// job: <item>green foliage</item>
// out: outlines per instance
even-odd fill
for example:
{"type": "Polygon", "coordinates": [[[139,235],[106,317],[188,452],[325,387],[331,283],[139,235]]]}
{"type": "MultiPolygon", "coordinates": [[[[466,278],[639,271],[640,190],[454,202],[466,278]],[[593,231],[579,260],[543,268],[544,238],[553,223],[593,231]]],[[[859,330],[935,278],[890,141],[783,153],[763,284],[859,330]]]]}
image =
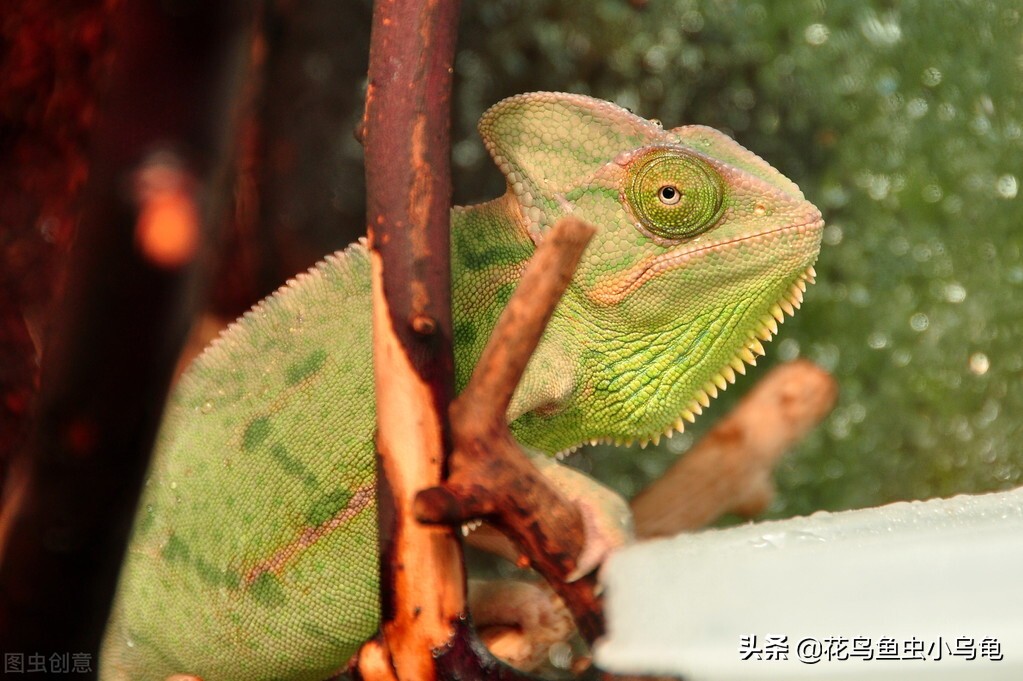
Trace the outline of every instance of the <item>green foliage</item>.
{"type": "MultiPolygon", "coordinates": [[[[501,191],[469,127],[482,109],[507,94],[538,89],[569,90],[606,98],[670,125],[701,123],[722,129],[790,176],[823,211],[828,222],[817,285],[810,289],[802,313],[784,326],[766,364],[803,355],[825,366],[839,379],[843,396],[833,415],[781,466],[775,516],[1009,487],[1021,484],[1023,417],[1023,346],[1023,238],[1019,185],[1023,171],[1023,7],[1017,2],[794,2],[761,4],[718,1],[653,0],[641,11],[622,0],[540,2],[507,0],[467,4],[457,65],[460,138],[454,149],[459,202],[501,191]]],[[[581,463],[616,477],[660,471],[694,436],[689,432],[656,451],[625,457],[597,448],[581,463]]],[[[763,370],[758,369],[710,410],[691,433],[702,432],[763,370]]]]}

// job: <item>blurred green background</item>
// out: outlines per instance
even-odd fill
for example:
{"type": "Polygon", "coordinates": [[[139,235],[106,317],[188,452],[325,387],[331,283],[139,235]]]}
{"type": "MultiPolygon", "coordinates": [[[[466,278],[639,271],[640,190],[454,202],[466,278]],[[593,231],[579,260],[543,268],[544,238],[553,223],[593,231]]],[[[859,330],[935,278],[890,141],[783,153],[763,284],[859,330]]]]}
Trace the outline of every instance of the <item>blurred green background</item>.
{"type": "Polygon", "coordinates": [[[836,375],[842,392],[836,410],[780,465],[773,517],[874,505],[891,501],[1007,488],[1021,484],[1023,403],[1023,196],[1023,5],[1016,2],[786,2],[782,3],[651,1],[640,9],[622,0],[563,2],[466,2],[457,68],[460,138],[455,147],[457,200],[471,201],[501,190],[496,174],[488,191],[469,181],[489,163],[469,126],[481,110],[501,97],[521,91],[551,89],[586,93],[616,102],[668,126],[699,122],[727,132],[791,177],[823,211],[828,225],[814,285],[800,314],[785,324],[759,367],[728,392],[684,435],[626,456],[611,447],[591,448],[579,462],[628,492],[662,470],[770,366],[782,359],[806,356],[836,375]]]}
{"type": "MultiPolygon", "coordinates": [[[[488,0],[464,3],[456,67],[454,163],[456,203],[472,203],[502,193],[504,182],[486,155],[474,129],[480,113],[504,96],[532,90],[565,90],[608,99],[670,126],[696,122],[722,129],[795,180],[828,220],[815,286],[811,287],[801,313],[785,324],[759,367],[723,395],[688,432],[654,448],[628,453],[603,447],[589,449],[573,460],[627,492],[637,490],[678,456],[775,362],[803,355],[835,374],[842,392],[836,410],[778,469],[779,494],[769,513],[773,517],[875,505],[889,501],[1009,488],[1020,484],[1023,411],[1023,196],[1023,3],[1007,1],[791,2],[572,0],[488,0]]],[[[332,205],[342,207],[353,232],[361,228],[361,149],[348,133],[360,114],[362,83],[347,79],[344,96],[352,105],[331,145],[310,144],[311,163],[332,163],[332,205]]],[[[370,2],[323,5],[343,14],[356,39],[331,53],[306,37],[296,41],[309,80],[331,73],[363,73],[370,2]]],[[[330,234],[309,251],[317,256],[348,241],[354,234],[338,235],[336,220],[315,219],[330,234]]],[[[302,98],[285,97],[289,121],[303,115],[302,98]]],[[[314,31],[330,22],[309,22],[314,31]]]]}

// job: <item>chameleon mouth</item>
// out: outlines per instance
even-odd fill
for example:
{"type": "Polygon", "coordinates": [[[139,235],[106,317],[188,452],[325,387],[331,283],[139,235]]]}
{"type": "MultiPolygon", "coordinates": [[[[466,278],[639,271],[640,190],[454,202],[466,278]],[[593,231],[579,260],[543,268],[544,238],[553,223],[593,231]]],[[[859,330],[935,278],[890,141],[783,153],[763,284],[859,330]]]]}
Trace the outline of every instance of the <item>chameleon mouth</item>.
{"type": "MultiPolygon", "coordinates": [[[[658,445],[662,436],[670,437],[677,432],[683,432],[687,423],[692,423],[719,393],[735,382],[737,376],[746,374],[746,365],[755,366],[758,357],[766,354],[762,343],[771,340],[787,317],[793,316],[802,303],[807,286],[815,282],[816,274],[815,268],[811,265],[798,274],[788,289],[756,323],[732,358],[698,389],[677,417],[662,430],[658,430],[648,435],[635,438],[599,437],[571,447],[557,454],[560,459],[578,449],[583,444],[613,444],[617,446],[628,446],[637,443],[643,448],[652,443],[658,445]]],[[[799,227],[786,227],[766,234],[799,229],[799,227]]],[[[818,229],[824,224],[819,220],[802,227],[814,226],[818,229]]]]}
{"type": "Polygon", "coordinates": [[[694,260],[745,242],[774,239],[787,235],[798,235],[812,238],[819,237],[824,225],[820,212],[815,210],[806,221],[750,235],[711,242],[684,250],[665,253],[648,261],[643,265],[621,275],[615,280],[607,283],[602,289],[589,294],[594,301],[607,305],[613,305],[622,301],[641,287],[648,281],[666,271],[678,268],[694,260]]]}

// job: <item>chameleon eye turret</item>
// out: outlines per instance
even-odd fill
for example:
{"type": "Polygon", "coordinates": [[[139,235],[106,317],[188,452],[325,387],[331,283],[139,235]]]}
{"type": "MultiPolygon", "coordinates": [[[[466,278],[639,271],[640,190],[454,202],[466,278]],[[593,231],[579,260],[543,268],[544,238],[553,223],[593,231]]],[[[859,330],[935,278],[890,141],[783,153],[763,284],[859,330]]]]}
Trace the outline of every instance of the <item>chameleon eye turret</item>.
{"type": "Polygon", "coordinates": [[[636,159],[630,166],[625,191],[626,202],[644,229],[656,236],[672,240],[678,240],[694,236],[713,226],[722,215],[724,203],[724,183],[719,174],[705,161],[694,154],[679,150],[661,148],[653,150],[636,159]]]}

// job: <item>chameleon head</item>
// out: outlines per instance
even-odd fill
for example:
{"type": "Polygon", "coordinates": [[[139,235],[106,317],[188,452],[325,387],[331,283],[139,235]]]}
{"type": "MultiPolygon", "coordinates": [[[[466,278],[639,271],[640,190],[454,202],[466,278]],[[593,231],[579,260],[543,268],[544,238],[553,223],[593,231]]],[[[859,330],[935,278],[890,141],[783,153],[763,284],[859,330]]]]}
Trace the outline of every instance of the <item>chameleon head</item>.
{"type": "Polygon", "coordinates": [[[557,433],[557,442],[538,435],[540,447],[556,451],[589,440],[652,440],[683,425],[763,351],[761,343],[777,331],[777,323],[799,305],[818,253],[823,223],[820,213],[788,178],[723,134],[701,125],[667,129],[608,103],[576,95],[537,93],[504,100],[486,113],[480,128],[520,207],[524,227],[537,243],[560,216],[572,213],[597,226],[599,231],[585,252],[563,305],[574,309],[575,335],[585,339],[580,350],[579,384],[563,405],[525,418],[540,421],[534,430],[557,433]]]}

